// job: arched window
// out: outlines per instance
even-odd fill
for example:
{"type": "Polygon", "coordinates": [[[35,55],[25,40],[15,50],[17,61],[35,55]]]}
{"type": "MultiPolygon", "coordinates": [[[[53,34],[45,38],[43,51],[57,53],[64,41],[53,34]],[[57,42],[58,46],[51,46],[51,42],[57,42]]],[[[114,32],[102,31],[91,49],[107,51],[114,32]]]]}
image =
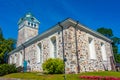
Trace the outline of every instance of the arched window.
{"type": "Polygon", "coordinates": [[[36,27],[36,24],[34,24],[34,27],[36,27]]]}
{"type": "Polygon", "coordinates": [[[42,59],[43,61],[42,56],[42,44],[40,42],[37,46],[37,61],[38,63],[42,63],[42,59]]]}
{"type": "Polygon", "coordinates": [[[56,58],[57,56],[57,50],[56,41],[56,37],[52,37],[50,40],[50,57],[52,58],[56,58]]]}
{"type": "Polygon", "coordinates": [[[33,26],[33,23],[31,23],[31,26],[33,26]]]}
{"type": "Polygon", "coordinates": [[[22,66],[23,64],[23,56],[21,51],[19,54],[19,66],[22,66]]]}
{"type": "Polygon", "coordinates": [[[12,54],[12,64],[14,64],[14,56],[12,54]]]}
{"type": "Polygon", "coordinates": [[[101,43],[101,51],[103,60],[106,61],[107,59],[106,53],[105,44],[103,43],[101,43]]]}
{"type": "Polygon", "coordinates": [[[14,57],[14,64],[16,64],[17,60],[17,54],[15,54],[14,57]]]}
{"type": "Polygon", "coordinates": [[[10,56],[9,61],[10,64],[12,64],[12,56],[10,56]]]}
{"type": "Polygon", "coordinates": [[[89,51],[90,59],[96,59],[96,55],[95,48],[94,40],[91,38],[89,38],[89,51]]]}
{"type": "Polygon", "coordinates": [[[30,22],[28,22],[29,27],[30,26],[30,22]]]}

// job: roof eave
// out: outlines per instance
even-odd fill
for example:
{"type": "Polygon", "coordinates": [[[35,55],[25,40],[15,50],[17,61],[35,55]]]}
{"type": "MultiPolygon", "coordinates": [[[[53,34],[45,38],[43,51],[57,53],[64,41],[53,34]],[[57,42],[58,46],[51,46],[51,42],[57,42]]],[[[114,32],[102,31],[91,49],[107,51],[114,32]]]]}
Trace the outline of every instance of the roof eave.
{"type": "MultiPolygon", "coordinates": [[[[87,27],[82,25],[82,24],[79,23],[78,26],[84,30],[93,34],[107,41],[111,43],[114,42],[112,40],[99,33],[95,31],[90,29],[90,28],[87,27]]],[[[74,24],[75,24],[77,23],[78,22],[70,18],[68,20],[74,24]]]]}

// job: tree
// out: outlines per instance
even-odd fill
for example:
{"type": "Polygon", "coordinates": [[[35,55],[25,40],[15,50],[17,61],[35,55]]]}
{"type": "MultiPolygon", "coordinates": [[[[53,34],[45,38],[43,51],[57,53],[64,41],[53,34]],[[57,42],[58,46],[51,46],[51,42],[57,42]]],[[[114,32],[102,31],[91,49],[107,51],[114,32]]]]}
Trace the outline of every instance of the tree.
{"type": "Polygon", "coordinates": [[[98,32],[109,38],[111,38],[113,35],[112,29],[108,29],[103,27],[102,28],[98,28],[97,31],[98,32]]]}
{"type": "Polygon", "coordinates": [[[118,52],[118,46],[120,43],[120,38],[117,37],[113,35],[112,29],[103,28],[102,26],[102,28],[98,28],[97,31],[98,32],[109,38],[113,41],[112,46],[115,59],[116,62],[119,63],[120,63],[120,54],[118,52]]]}
{"type": "Polygon", "coordinates": [[[0,41],[4,40],[2,32],[2,29],[0,27],[0,41]]]}
{"type": "Polygon", "coordinates": [[[0,64],[5,63],[6,62],[5,58],[6,60],[7,56],[4,56],[15,48],[14,44],[15,46],[15,40],[13,39],[5,39],[3,36],[1,28],[0,29],[0,64]]]}

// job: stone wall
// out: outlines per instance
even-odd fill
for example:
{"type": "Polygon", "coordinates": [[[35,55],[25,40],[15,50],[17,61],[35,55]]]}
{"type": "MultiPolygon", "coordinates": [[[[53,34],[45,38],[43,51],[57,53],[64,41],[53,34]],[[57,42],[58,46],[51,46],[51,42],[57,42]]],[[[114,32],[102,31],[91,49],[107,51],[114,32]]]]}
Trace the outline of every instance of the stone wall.
{"type": "Polygon", "coordinates": [[[64,43],[65,49],[65,55],[67,59],[66,66],[66,73],[77,73],[78,69],[77,60],[76,52],[78,51],[78,57],[80,69],[80,72],[94,71],[98,71],[111,70],[110,60],[110,56],[112,56],[110,47],[110,43],[107,42],[94,36],[93,35],[86,32],[77,28],[76,32],[77,34],[77,45],[78,49],[76,51],[76,46],[75,42],[76,44],[75,37],[75,28],[71,26],[70,26],[65,29],[64,30],[64,39],[65,45],[64,43]],[[90,59],[89,54],[90,54],[89,51],[88,38],[91,37],[94,39],[94,40],[96,56],[98,58],[94,59],[90,59]],[[107,61],[103,61],[102,57],[101,48],[101,43],[102,41],[105,45],[107,57],[107,61]]]}
{"type": "MultiPolygon", "coordinates": [[[[67,26],[69,27],[65,27],[63,31],[64,33],[64,40],[65,56],[67,59],[66,63],[65,61],[66,66],[65,71],[66,69],[66,73],[77,73],[78,71],[78,66],[76,52],[78,52],[78,60],[80,68],[80,72],[95,71],[104,71],[105,69],[110,70],[111,70],[110,60],[110,56],[112,56],[110,46],[111,45],[110,43],[105,41],[86,32],[78,28],[77,28],[76,32],[75,29],[75,28],[71,26],[67,26]],[[89,45],[88,38],[91,37],[94,39],[95,49],[97,59],[90,59],[89,54],[89,45]],[[105,45],[107,57],[107,61],[103,61],[101,51],[101,43],[102,41],[105,45]],[[78,49],[76,49],[76,43],[75,36],[75,32],[77,33],[77,45],[78,49]]],[[[57,57],[63,59],[63,55],[62,38],[62,33],[60,29],[59,31],[57,31],[48,35],[48,36],[42,39],[40,39],[30,45],[26,47],[25,48],[25,60],[28,61],[28,65],[31,67],[31,71],[42,71],[42,62],[38,63],[37,60],[37,46],[40,42],[42,46],[42,50],[43,56],[42,54],[43,62],[49,58],[50,58],[50,50],[51,48],[49,44],[50,44],[50,38],[54,36],[56,37],[57,51],[57,57]]],[[[21,50],[15,53],[10,56],[13,56],[14,58],[15,54],[20,54],[21,52],[23,57],[24,55],[24,50],[21,50]]],[[[18,66],[19,66],[19,58],[18,56],[17,61],[18,63],[15,64],[18,66]]]]}

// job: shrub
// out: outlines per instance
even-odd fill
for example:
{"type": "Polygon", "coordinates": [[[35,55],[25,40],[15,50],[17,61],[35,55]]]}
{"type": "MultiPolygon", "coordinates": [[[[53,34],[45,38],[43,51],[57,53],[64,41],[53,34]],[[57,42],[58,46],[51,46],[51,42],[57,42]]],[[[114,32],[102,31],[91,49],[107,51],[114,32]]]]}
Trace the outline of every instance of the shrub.
{"type": "Polygon", "coordinates": [[[17,67],[17,72],[22,72],[23,71],[23,67],[22,66],[18,66],[20,67],[17,67]]]}
{"type": "Polygon", "coordinates": [[[0,76],[7,75],[5,74],[13,73],[17,72],[17,70],[16,66],[12,64],[13,65],[7,64],[1,64],[0,67],[0,76]]]}
{"type": "Polygon", "coordinates": [[[48,72],[50,74],[58,74],[63,73],[64,69],[64,67],[63,60],[57,58],[55,59],[49,58],[51,59],[46,60],[42,65],[43,70],[48,72]]]}

